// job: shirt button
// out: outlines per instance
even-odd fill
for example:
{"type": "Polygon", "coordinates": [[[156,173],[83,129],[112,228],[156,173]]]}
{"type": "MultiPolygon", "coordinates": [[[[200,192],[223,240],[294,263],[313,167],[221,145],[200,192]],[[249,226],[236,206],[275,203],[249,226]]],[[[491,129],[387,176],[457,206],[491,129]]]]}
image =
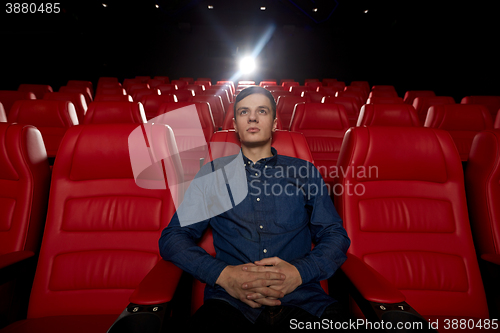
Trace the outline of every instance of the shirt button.
{"type": "Polygon", "coordinates": [[[255,176],[258,176],[258,173],[255,173],[255,176]]]}
{"type": "Polygon", "coordinates": [[[258,226],[261,228],[259,229],[263,229],[264,228],[263,225],[258,226]]]}
{"type": "Polygon", "coordinates": [[[255,199],[258,201],[260,201],[260,198],[255,199]]]}
{"type": "Polygon", "coordinates": [[[264,249],[263,252],[266,253],[267,253],[267,249],[264,249]]]}

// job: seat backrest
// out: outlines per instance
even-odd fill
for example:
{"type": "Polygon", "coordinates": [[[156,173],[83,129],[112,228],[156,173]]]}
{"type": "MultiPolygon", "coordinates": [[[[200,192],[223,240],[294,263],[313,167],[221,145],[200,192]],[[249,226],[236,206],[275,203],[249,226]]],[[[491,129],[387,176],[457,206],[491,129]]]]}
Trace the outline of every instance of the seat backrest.
{"type": "Polygon", "coordinates": [[[288,130],[290,128],[290,124],[294,109],[296,104],[304,102],[310,102],[310,97],[304,97],[288,95],[280,95],[276,101],[277,107],[276,114],[278,118],[280,118],[284,130],[288,130]]]}
{"type": "Polygon", "coordinates": [[[367,99],[366,104],[403,104],[404,102],[402,98],[398,97],[373,97],[367,99]]]}
{"type": "Polygon", "coordinates": [[[173,95],[169,94],[163,94],[161,95],[148,95],[144,96],[140,99],[140,103],[143,105],[147,121],[148,120],[153,118],[158,115],[159,108],[161,104],[169,102],[177,102],[177,98],[173,95]]]}
{"type": "Polygon", "coordinates": [[[25,250],[37,253],[40,245],[46,214],[49,194],[50,176],[50,170],[46,152],[40,132],[35,127],[28,125],[0,123],[0,255],[12,252],[25,250]]]}
{"type": "Polygon", "coordinates": [[[87,103],[83,94],[79,93],[55,92],[46,93],[43,98],[45,100],[51,100],[68,101],[73,103],[78,119],[79,123],[82,123],[88,107],[87,103]]]}
{"type": "Polygon", "coordinates": [[[350,126],[356,126],[357,120],[359,116],[359,113],[362,106],[355,98],[349,97],[342,97],[328,96],[323,99],[323,103],[331,103],[340,104],[344,106],[347,116],[349,120],[350,126]]]}
{"type": "Polygon", "coordinates": [[[31,92],[18,91],[0,90],[0,103],[2,103],[6,113],[6,115],[8,115],[12,107],[17,100],[35,100],[36,98],[35,94],[31,92]]]}
{"type": "Polygon", "coordinates": [[[480,104],[485,105],[488,109],[493,118],[495,118],[497,112],[500,108],[500,96],[466,96],[461,100],[461,104],[480,104]]]}
{"type": "Polygon", "coordinates": [[[348,252],[356,256],[380,273],[405,295],[407,303],[427,319],[436,317],[447,318],[465,317],[474,318],[488,318],[488,309],[470,230],[464,186],[462,166],[450,135],[446,131],[420,127],[373,127],[353,127],[346,133],[337,166],[341,170],[336,185],[335,207],[344,221],[344,226],[351,240],[351,245],[348,252]]]}
{"type": "Polygon", "coordinates": [[[412,105],[404,104],[367,104],[362,106],[356,127],[357,126],[422,126],[418,119],[416,112],[412,105]]]}
{"type": "Polygon", "coordinates": [[[179,102],[186,102],[190,101],[191,98],[195,96],[192,90],[190,90],[183,88],[178,88],[180,89],[173,92],[171,93],[174,94],[179,102]]]}
{"type": "Polygon", "coordinates": [[[94,99],[94,102],[103,102],[107,101],[122,102],[131,102],[133,101],[131,96],[129,95],[106,95],[100,94],[102,95],[96,95],[94,99]]]}
{"type": "MultiPolygon", "coordinates": [[[[95,125],[73,126],[67,133],[61,145],[60,153],[53,168],[47,220],[28,310],[28,318],[63,315],[119,314],[129,303],[129,297],[144,277],[160,259],[157,243],[162,229],[166,227],[175,211],[171,198],[177,194],[167,189],[144,189],[136,184],[130,158],[129,146],[148,152],[150,146],[155,152],[162,151],[170,158],[164,158],[162,165],[171,166],[177,152],[169,126],[144,124],[144,133],[137,124],[101,124],[95,125]],[[128,141],[133,131],[143,140],[128,141]]],[[[160,167],[147,174],[149,178],[166,184],[160,167]]]]}
{"type": "Polygon", "coordinates": [[[75,109],[72,103],[67,101],[37,100],[28,100],[26,101],[19,101],[15,102],[8,116],[8,121],[14,123],[29,124],[38,128],[41,132],[46,149],[48,157],[55,158],[61,141],[68,128],[79,124],[75,109]]]}
{"type": "Polygon", "coordinates": [[[494,124],[494,128],[496,129],[500,129],[500,109],[499,109],[495,118],[494,124]]]}
{"type": "Polygon", "coordinates": [[[369,92],[368,98],[379,97],[398,97],[397,92],[395,91],[382,89],[380,90],[373,90],[369,92]]]}
{"type": "Polygon", "coordinates": [[[473,141],[465,174],[466,190],[471,225],[478,254],[482,256],[495,256],[500,257],[500,207],[499,203],[500,193],[500,129],[482,131],[476,135],[473,141]]]}
{"type": "Polygon", "coordinates": [[[7,116],[4,108],[2,103],[0,101],[0,122],[7,122],[7,116]]]}
{"type": "Polygon", "coordinates": [[[168,112],[186,107],[190,105],[195,105],[203,132],[207,143],[209,142],[212,136],[215,131],[215,126],[209,103],[207,102],[165,102],[159,107],[158,114],[163,114],[168,112]]]}
{"type": "Polygon", "coordinates": [[[89,89],[90,93],[90,94],[91,99],[94,93],[93,85],[91,81],[79,80],[68,80],[67,84],[65,85],[68,87],[85,87],[89,89]]]}
{"type": "Polygon", "coordinates": [[[350,127],[348,119],[343,105],[330,103],[300,103],[296,105],[291,124],[290,131],[299,132],[304,134],[313,157],[316,167],[320,172],[331,193],[332,188],[338,156],[345,132],[350,127]]]}
{"type": "Polygon", "coordinates": [[[37,99],[42,99],[45,93],[52,92],[54,91],[50,85],[42,84],[20,84],[18,88],[18,91],[30,92],[34,93],[37,99]]]}
{"type": "Polygon", "coordinates": [[[139,102],[144,96],[153,95],[160,95],[160,90],[155,88],[153,89],[149,89],[145,88],[147,89],[138,89],[133,91],[132,93],[132,97],[133,101],[135,101],[139,102]]]}
{"type": "Polygon", "coordinates": [[[436,96],[434,91],[428,90],[410,90],[405,93],[404,99],[404,103],[412,105],[415,98],[418,97],[432,97],[436,96]]]}
{"type": "Polygon", "coordinates": [[[424,126],[427,127],[442,129],[448,131],[451,135],[459,152],[462,161],[467,161],[472,142],[475,135],[483,130],[493,128],[493,122],[490,114],[487,108],[483,105],[445,104],[444,105],[430,106],[424,126]]]}
{"type": "Polygon", "coordinates": [[[96,92],[96,96],[103,95],[127,95],[126,90],[123,88],[119,87],[115,87],[113,88],[98,88],[96,92]]]}
{"type": "Polygon", "coordinates": [[[346,90],[342,91],[338,91],[335,95],[337,97],[348,97],[355,98],[358,103],[358,104],[363,105],[366,103],[367,98],[365,97],[364,97],[362,92],[350,91],[351,90],[345,91],[346,90]]]}
{"type": "Polygon", "coordinates": [[[92,91],[88,88],[90,87],[85,86],[81,85],[83,86],[64,86],[60,87],[58,92],[63,93],[79,93],[84,95],[85,101],[87,105],[91,102],[93,101],[93,96],[92,91]]]}
{"type": "Polygon", "coordinates": [[[139,124],[147,122],[142,104],[138,102],[92,102],[89,106],[89,108],[83,122],[84,125],[91,124],[105,124],[128,123],[134,123],[139,124]]]}
{"type": "Polygon", "coordinates": [[[189,102],[205,102],[209,103],[216,130],[222,127],[225,115],[225,110],[222,101],[221,97],[216,95],[200,95],[198,96],[192,96],[189,100],[189,102]]]}
{"type": "Polygon", "coordinates": [[[427,116],[428,110],[431,106],[435,105],[450,104],[455,104],[455,100],[450,96],[436,96],[434,97],[416,97],[413,102],[413,106],[415,109],[421,123],[424,124],[427,116]]]}

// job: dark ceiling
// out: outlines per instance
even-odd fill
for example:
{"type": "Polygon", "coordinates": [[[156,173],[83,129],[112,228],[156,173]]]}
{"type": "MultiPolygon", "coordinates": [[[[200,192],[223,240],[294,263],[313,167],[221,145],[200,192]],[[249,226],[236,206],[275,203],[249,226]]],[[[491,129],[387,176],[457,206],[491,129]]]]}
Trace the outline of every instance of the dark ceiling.
{"type": "Polygon", "coordinates": [[[61,1],[61,14],[6,14],[4,9],[0,17],[0,31],[2,60],[0,89],[16,89],[19,83],[48,83],[56,88],[70,79],[84,79],[96,81],[99,76],[115,76],[121,79],[138,75],[168,75],[174,78],[182,76],[211,77],[215,80],[231,76],[236,70],[236,58],[254,50],[267,31],[270,36],[258,56],[260,71],[249,77],[258,80],[265,78],[292,78],[297,79],[335,77],[343,81],[367,80],[372,84],[393,84],[402,91],[412,89],[433,89],[439,94],[459,97],[468,94],[500,94],[497,44],[499,32],[496,7],[492,2],[425,1],[287,0],[219,0],[71,1],[61,1]]]}

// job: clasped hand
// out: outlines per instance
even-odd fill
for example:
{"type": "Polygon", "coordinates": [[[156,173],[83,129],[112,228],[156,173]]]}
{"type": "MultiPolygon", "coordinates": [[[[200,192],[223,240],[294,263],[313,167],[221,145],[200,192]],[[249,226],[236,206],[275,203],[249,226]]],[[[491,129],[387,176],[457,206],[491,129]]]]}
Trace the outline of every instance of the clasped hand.
{"type": "Polygon", "coordinates": [[[277,257],[273,257],[254,262],[236,266],[227,266],[221,273],[216,283],[221,286],[232,296],[240,300],[253,308],[257,308],[263,305],[276,306],[281,304],[279,299],[290,293],[298,287],[302,282],[300,274],[294,266],[287,262],[277,257]]]}

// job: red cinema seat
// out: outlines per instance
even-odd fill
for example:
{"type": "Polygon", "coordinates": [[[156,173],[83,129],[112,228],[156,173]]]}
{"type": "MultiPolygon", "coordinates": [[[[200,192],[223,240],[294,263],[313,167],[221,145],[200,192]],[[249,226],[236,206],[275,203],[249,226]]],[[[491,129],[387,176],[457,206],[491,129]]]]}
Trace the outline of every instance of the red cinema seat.
{"type": "Polygon", "coordinates": [[[209,89],[212,85],[211,81],[209,80],[201,80],[199,79],[195,81],[194,84],[201,85],[205,87],[205,89],[209,89]]]}
{"type": "Polygon", "coordinates": [[[280,95],[276,102],[277,106],[276,115],[280,120],[283,126],[284,131],[290,129],[290,124],[295,106],[296,104],[304,102],[310,102],[310,98],[306,97],[293,96],[287,95],[280,95]]]}
{"type": "Polygon", "coordinates": [[[496,129],[500,129],[500,109],[499,109],[496,116],[494,124],[494,128],[496,129]]]}
{"type": "Polygon", "coordinates": [[[350,90],[346,91],[346,90],[342,91],[338,91],[335,95],[337,97],[350,97],[356,99],[356,100],[359,105],[363,105],[366,101],[368,99],[364,97],[362,92],[358,92],[350,90]]]}
{"type": "Polygon", "coordinates": [[[93,101],[93,99],[91,91],[88,87],[82,86],[63,86],[59,88],[59,92],[62,93],[78,93],[83,94],[87,105],[91,102],[93,101]]]}
{"type": "Polygon", "coordinates": [[[481,104],[486,106],[490,112],[492,116],[492,118],[495,118],[498,110],[500,109],[500,96],[466,96],[461,100],[461,104],[481,104]]]}
{"type": "Polygon", "coordinates": [[[56,157],[61,140],[68,129],[73,126],[79,124],[75,109],[72,103],[67,101],[37,100],[31,101],[17,101],[13,106],[8,116],[8,121],[13,123],[28,124],[32,125],[38,128],[41,132],[50,162],[56,157]]]}
{"type": "Polygon", "coordinates": [[[221,97],[217,95],[202,95],[198,96],[192,96],[189,100],[189,102],[205,102],[209,103],[216,130],[222,127],[225,115],[225,111],[221,97]]]}
{"type": "Polygon", "coordinates": [[[352,127],[345,135],[337,166],[341,171],[335,187],[335,206],[344,222],[344,226],[352,242],[348,252],[348,258],[341,268],[355,285],[362,296],[370,302],[373,309],[382,309],[380,319],[395,323],[412,318],[410,306],[425,318],[422,322],[439,320],[439,331],[444,320],[462,319],[486,319],[489,315],[484,291],[470,229],[464,186],[462,166],[452,139],[446,131],[420,127],[373,127],[352,127]]]}
{"type": "Polygon", "coordinates": [[[132,97],[133,101],[140,101],[144,96],[151,95],[160,95],[161,93],[159,89],[149,89],[145,88],[147,89],[142,89],[134,90],[132,94],[132,97]]]}
{"type": "Polygon", "coordinates": [[[87,103],[83,94],[77,93],[51,92],[53,93],[46,93],[43,98],[45,100],[51,100],[68,101],[73,103],[78,119],[79,123],[82,123],[85,115],[87,111],[87,103]]]}
{"type": "Polygon", "coordinates": [[[435,105],[450,104],[455,104],[453,97],[447,96],[437,96],[433,97],[416,97],[413,102],[413,106],[415,109],[421,123],[425,123],[425,120],[427,116],[428,110],[431,106],[435,105]]]}
{"type": "Polygon", "coordinates": [[[21,100],[35,100],[36,98],[35,94],[31,92],[14,91],[4,90],[0,90],[0,103],[2,103],[6,113],[8,115],[10,110],[16,101],[21,100]]]}
{"type": "Polygon", "coordinates": [[[195,84],[197,83],[193,84],[188,84],[185,89],[193,91],[194,96],[195,95],[199,95],[202,94],[204,90],[203,91],[204,86],[199,84],[195,84]]]}
{"type": "MultiPolygon", "coordinates": [[[[137,124],[103,124],[97,125],[74,126],[70,129],[61,145],[60,154],[53,169],[47,219],[29,305],[27,319],[12,324],[4,330],[9,333],[32,332],[106,332],[129,303],[142,304],[138,309],[137,314],[162,298],[173,295],[181,271],[173,265],[160,259],[157,243],[161,230],[167,226],[175,210],[172,198],[178,194],[166,188],[162,173],[155,163],[145,170],[148,174],[143,181],[163,182],[164,189],[150,189],[137,186],[130,157],[129,142],[132,132],[136,134],[132,147],[148,154],[147,141],[151,143],[150,149],[165,156],[161,163],[166,169],[174,166],[177,154],[171,129],[164,125],[150,126],[143,131],[149,135],[146,140],[137,124]],[[173,280],[157,279],[152,275],[159,270],[172,273],[173,280]],[[155,291],[148,298],[149,288],[155,291]],[[152,281],[160,282],[156,286],[152,281]]],[[[158,312],[165,312],[167,305],[163,304],[158,312]]],[[[174,183],[180,180],[170,178],[174,183]]],[[[122,316],[130,311],[124,310],[122,316]]]]}
{"type": "Polygon", "coordinates": [[[304,134],[313,157],[315,166],[320,172],[331,194],[334,178],[337,176],[335,171],[338,157],[345,132],[350,126],[343,104],[334,104],[314,103],[310,103],[300,103],[296,105],[290,127],[290,131],[299,132],[304,134]]]}
{"type": "Polygon", "coordinates": [[[103,102],[107,101],[122,102],[132,102],[133,100],[131,96],[129,95],[96,95],[94,102],[103,102]]]}
{"type": "Polygon", "coordinates": [[[324,103],[334,103],[343,105],[347,114],[349,120],[350,126],[356,126],[357,121],[362,104],[358,103],[360,102],[354,98],[350,97],[341,97],[327,96],[321,101],[324,103]]]}
{"type": "Polygon", "coordinates": [[[162,84],[158,86],[157,89],[159,89],[162,94],[168,94],[172,93],[177,90],[177,86],[174,84],[162,84]]]}
{"type": "Polygon", "coordinates": [[[459,152],[462,161],[467,162],[469,153],[474,136],[478,133],[484,130],[493,128],[493,122],[490,114],[488,110],[485,106],[481,105],[445,104],[430,107],[428,113],[424,126],[426,127],[442,129],[448,131],[451,135],[459,152]]]}
{"type": "Polygon", "coordinates": [[[65,85],[68,87],[85,87],[89,89],[90,93],[90,94],[91,99],[94,93],[93,85],[91,81],[79,80],[68,80],[67,84],[65,85]]]}
{"type": "Polygon", "coordinates": [[[148,120],[153,118],[158,115],[159,108],[161,104],[169,102],[177,102],[177,97],[174,95],[161,94],[163,95],[148,95],[144,96],[140,99],[140,103],[143,105],[147,121],[148,120]]]}
{"type": "Polygon", "coordinates": [[[465,176],[468,205],[472,229],[478,254],[483,259],[494,263],[500,266],[500,155],[500,130],[496,129],[491,129],[480,132],[476,135],[472,144],[465,176]]]}
{"type": "Polygon", "coordinates": [[[147,82],[147,83],[150,87],[151,89],[156,88],[160,85],[164,84],[164,82],[163,80],[155,79],[149,79],[147,82]]]}
{"type": "MultiPolygon", "coordinates": [[[[190,82],[183,80],[173,80],[172,79],[171,84],[177,86],[177,89],[184,89],[190,82]]],[[[194,83],[194,82],[195,81],[191,82],[194,83]]]]}
{"type": "Polygon", "coordinates": [[[288,91],[291,91],[291,87],[294,86],[298,86],[300,85],[299,82],[291,82],[285,81],[287,82],[283,82],[282,85],[283,88],[288,91]]]}
{"type": "Polygon", "coordinates": [[[356,126],[402,126],[417,127],[422,126],[417,116],[415,109],[411,105],[405,104],[367,104],[362,106],[356,126]]]}
{"type": "Polygon", "coordinates": [[[152,78],[149,76],[137,76],[134,78],[142,83],[146,83],[152,78]]]}
{"type": "Polygon", "coordinates": [[[395,87],[392,85],[373,85],[371,89],[371,91],[391,91],[396,92],[395,87]]]}
{"type": "Polygon", "coordinates": [[[404,103],[412,105],[415,98],[418,97],[432,97],[436,96],[434,92],[435,91],[427,90],[410,90],[405,93],[404,99],[404,103]]]}
{"type": "Polygon", "coordinates": [[[350,86],[354,86],[361,87],[363,88],[367,96],[369,94],[370,90],[370,86],[368,82],[369,81],[351,81],[350,86]]]}
{"type": "Polygon", "coordinates": [[[147,122],[142,103],[136,102],[92,102],[84,119],[83,125],[94,124],[106,124],[129,123],[143,124],[147,122]]]}
{"type": "Polygon", "coordinates": [[[270,85],[277,85],[277,81],[275,80],[262,80],[261,82],[260,80],[259,86],[264,87],[270,85]]]}
{"type": "Polygon", "coordinates": [[[351,86],[347,86],[344,88],[344,92],[353,92],[359,94],[364,102],[365,102],[369,94],[370,93],[366,91],[364,87],[359,86],[355,86],[349,85],[351,86]]]}
{"type": "Polygon", "coordinates": [[[50,170],[47,155],[41,134],[35,127],[28,125],[0,123],[0,278],[0,307],[2,311],[0,318],[0,328],[11,322],[22,318],[22,309],[27,302],[29,291],[31,285],[36,264],[35,258],[39,251],[47,210],[50,181],[50,170]]]}
{"type": "Polygon", "coordinates": [[[18,91],[30,92],[34,93],[37,99],[42,99],[45,93],[53,92],[53,88],[49,85],[41,84],[20,84],[18,88],[18,91]]]}
{"type": "Polygon", "coordinates": [[[231,102],[229,98],[229,95],[225,89],[206,89],[204,93],[206,95],[213,95],[220,96],[224,109],[224,113],[228,109],[229,105],[231,102]]]}
{"type": "Polygon", "coordinates": [[[194,92],[192,90],[188,90],[188,89],[183,88],[170,93],[173,94],[174,94],[179,102],[185,102],[190,101],[191,98],[195,96],[194,92]]]}
{"type": "Polygon", "coordinates": [[[328,86],[329,83],[333,83],[337,82],[337,79],[333,78],[323,78],[322,81],[321,80],[323,86],[328,86]]]}
{"type": "Polygon", "coordinates": [[[137,85],[136,84],[140,85],[141,89],[143,86],[143,84],[141,80],[134,78],[125,78],[123,81],[122,85],[127,91],[128,93],[128,89],[133,85],[137,85]]]}
{"type": "Polygon", "coordinates": [[[96,97],[100,95],[127,95],[127,93],[125,89],[120,87],[115,87],[113,88],[98,88],[96,93],[96,97]]]}
{"type": "Polygon", "coordinates": [[[306,86],[300,86],[296,85],[298,86],[291,86],[290,88],[290,92],[295,96],[302,96],[303,92],[309,91],[313,91],[312,90],[310,87],[306,86]]]}
{"type": "Polygon", "coordinates": [[[308,87],[313,91],[317,91],[319,88],[323,86],[323,85],[319,80],[317,81],[307,82],[306,81],[304,85],[308,87]]]}
{"type": "Polygon", "coordinates": [[[233,81],[225,80],[220,80],[222,81],[217,81],[216,84],[218,85],[222,84],[223,85],[229,85],[231,88],[233,96],[235,93],[235,88],[234,83],[233,81]]]}
{"type": "Polygon", "coordinates": [[[189,84],[193,84],[194,82],[194,78],[190,77],[181,77],[180,76],[179,81],[184,81],[188,83],[189,84]]]}
{"type": "Polygon", "coordinates": [[[329,96],[325,94],[325,93],[313,91],[304,91],[301,96],[302,97],[310,98],[311,102],[317,103],[321,103],[324,97],[329,96]]]}
{"type": "Polygon", "coordinates": [[[161,104],[158,110],[158,115],[160,115],[168,112],[186,107],[190,105],[195,105],[198,116],[203,133],[205,137],[205,141],[209,142],[212,136],[215,131],[215,126],[210,108],[209,102],[167,102],[161,104]]]}
{"type": "Polygon", "coordinates": [[[7,116],[4,108],[2,103],[0,101],[0,122],[7,122],[7,116]]]}
{"type": "MultiPolygon", "coordinates": [[[[305,137],[300,133],[285,131],[277,131],[273,133],[272,146],[275,147],[279,154],[299,158],[314,163],[312,155],[308,147],[305,137]]],[[[234,145],[240,146],[239,138],[233,129],[228,131],[225,130],[216,132],[212,138],[211,143],[220,143],[212,146],[211,153],[214,159],[218,157],[233,155],[234,145]]],[[[192,293],[191,312],[194,313],[203,303],[203,296],[205,284],[198,280],[194,280],[192,293]]],[[[215,256],[215,250],[213,244],[213,239],[211,229],[208,229],[199,242],[199,246],[213,256],[215,256]]],[[[321,282],[324,289],[328,290],[326,281],[321,282]]]]}
{"type": "Polygon", "coordinates": [[[383,90],[372,90],[369,94],[368,98],[379,97],[398,97],[397,93],[396,91],[381,89],[383,90]]]}
{"type": "Polygon", "coordinates": [[[367,99],[366,104],[404,104],[404,102],[402,98],[398,97],[373,97],[367,99]]]}
{"type": "Polygon", "coordinates": [[[129,95],[131,95],[136,91],[146,89],[150,89],[150,86],[146,83],[133,83],[126,87],[124,87],[129,95]]]}
{"type": "Polygon", "coordinates": [[[333,82],[329,82],[327,86],[327,87],[336,91],[343,91],[345,88],[346,87],[345,82],[341,81],[337,81],[333,82]]]}

